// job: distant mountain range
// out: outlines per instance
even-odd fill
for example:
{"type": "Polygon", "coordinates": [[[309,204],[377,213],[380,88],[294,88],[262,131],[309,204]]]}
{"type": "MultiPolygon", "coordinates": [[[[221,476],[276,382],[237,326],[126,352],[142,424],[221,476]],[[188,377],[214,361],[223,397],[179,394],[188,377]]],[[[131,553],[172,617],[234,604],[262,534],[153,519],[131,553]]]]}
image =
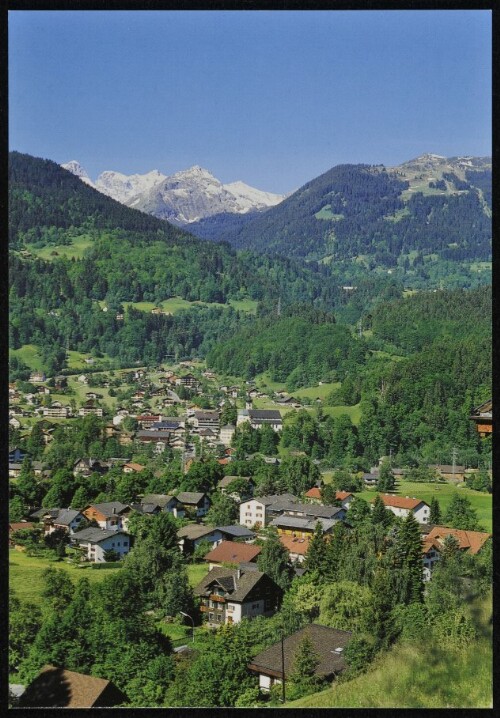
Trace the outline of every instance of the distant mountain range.
{"type": "Polygon", "coordinates": [[[198,166],[167,176],[156,170],[143,174],[126,175],[115,171],[105,171],[93,182],[86,171],[76,160],[62,165],[62,166],[99,191],[128,206],[181,226],[187,226],[218,215],[253,215],[276,205],[284,199],[284,195],[273,194],[256,189],[240,181],[228,184],[223,184],[207,170],[198,166]]]}
{"type": "Polygon", "coordinates": [[[128,206],[185,228],[200,238],[226,241],[236,248],[323,261],[342,260],[371,261],[378,265],[391,267],[398,262],[413,263],[417,252],[423,256],[436,255],[447,260],[489,259],[491,252],[491,158],[466,156],[448,158],[434,154],[424,154],[395,167],[364,165],[339,165],[309,182],[289,196],[267,193],[239,182],[224,185],[208,171],[197,166],[170,176],[154,170],[146,174],[127,175],[110,171],[103,172],[94,183],[78,162],[73,161],[62,166],[99,191],[128,206]]]}

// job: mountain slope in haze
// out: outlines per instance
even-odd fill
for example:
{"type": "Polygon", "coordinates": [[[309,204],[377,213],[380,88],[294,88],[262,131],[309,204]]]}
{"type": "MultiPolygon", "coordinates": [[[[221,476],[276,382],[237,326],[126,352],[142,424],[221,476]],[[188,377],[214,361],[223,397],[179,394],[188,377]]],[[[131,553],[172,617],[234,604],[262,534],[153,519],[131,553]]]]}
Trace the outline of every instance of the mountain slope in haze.
{"type": "Polygon", "coordinates": [[[199,221],[219,215],[245,215],[263,211],[281,202],[284,196],[258,190],[240,181],[227,184],[223,184],[207,170],[198,166],[167,176],[156,170],[142,175],[138,174],[128,176],[115,171],[104,171],[93,184],[87,173],[76,160],[61,165],[101,192],[126,205],[181,226],[186,226],[199,221]]]}
{"type": "Polygon", "coordinates": [[[408,258],[415,252],[425,255],[436,254],[445,260],[489,259],[491,254],[491,160],[487,158],[461,157],[448,158],[427,154],[394,168],[364,165],[339,165],[308,183],[265,214],[242,226],[222,231],[218,237],[238,248],[251,248],[256,251],[277,253],[309,259],[351,260],[358,257],[372,257],[378,265],[395,266],[399,257],[408,258]]]}

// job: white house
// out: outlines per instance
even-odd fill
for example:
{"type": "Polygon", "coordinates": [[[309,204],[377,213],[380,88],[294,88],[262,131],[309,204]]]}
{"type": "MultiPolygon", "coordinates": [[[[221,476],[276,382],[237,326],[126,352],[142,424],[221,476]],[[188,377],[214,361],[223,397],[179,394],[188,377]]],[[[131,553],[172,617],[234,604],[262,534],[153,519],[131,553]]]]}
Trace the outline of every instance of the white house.
{"type": "Polygon", "coordinates": [[[129,534],[120,530],[116,531],[97,528],[88,528],[76,533],[72,537],[71,541],[73,545],[77,545],[84,549],[84,555],[88,561],[95,562],[105,562],[104,556],[106,551],[113,550],[122,558],[130,551],[131,539],[129,534]]]}
{"type": "Polygon", "coordinates": [[[277,410],[264,410],[244,409],[238,411],[237,422],[238,426],[248,421],[252,427],[252,428],[257,429],[261,428],[265,425],[269,425],[274,431],[278,431],[282,429],[282,418],[280,412],[277,410]]]}
{"type": "MultiPolygon", "coordinates": [[[[429,523],[430,506],[424,501],[414,497],[403,497],[386,494],[379,494],[386,508],[391,511],[394,515],[405,518],[411,511],[419,523],[424,524],[429,523]]],[[[373,500],[372,503],[371,501],[373,509],[373,500]]]]}
{"type": "Polygon", "coordinates": [[[276,512],[271,510],[272,506],[287,500],[290,501],[297,501],[296,497],[290,494],[284,494],[280,495],[271,495],[259,497],[255,497],[240,504],[240,516],[239,523],[244,526],[251,527],[258,524],[262,527],[267,526],[270,520],[275,516],[276,512]]]}
{"type": "Polygon", "coordinates": [[[230,446],[232,438],[236,429],[235,425],[231,424],[227,424],[220,427],[220,431],[219,435],[220,441],[224,446],[230,446]]]}

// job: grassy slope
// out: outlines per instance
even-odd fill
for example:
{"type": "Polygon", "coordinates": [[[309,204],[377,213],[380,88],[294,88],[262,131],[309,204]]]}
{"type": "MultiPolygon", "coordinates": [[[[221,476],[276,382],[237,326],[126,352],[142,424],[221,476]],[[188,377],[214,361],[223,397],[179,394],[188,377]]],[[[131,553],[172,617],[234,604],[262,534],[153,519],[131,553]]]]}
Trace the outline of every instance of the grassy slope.
{"type": "Polygon", "coordinates": [[[20,600],[40,605],[42,601],[43,579],[43,572],[49,567],[53,567],[67,571],[72,581],[76,583],[84,575],[92,583],[99,582],[120,569],[100,570],[95,570],[89,567],[83,568],[78,568],[62,561],[58,562],[43,558],[29,557],[23,552],[9,549],[9,586],[13,588],[20,600]]]}
{"type": "Polygon", "coordinates": [[[491,599],[483,599],[478,608],[477,623],[480,635],[469,650],[451,649],[436,645],[431,641],[424,641],[418,645],[396,645],[389,652],[378,657],[369,672],[352,680],[298,700],[285,704],[286,708],[368,708],[484,708],[492,706],[492,643],[489,619],[491,615],[491,599]]]}
{"type": "MultiPolygon", "coordinates": [[[[23,552],[12,549],[9,552],[9,585],[13,588],[20,599],[31,603],[40,604],[42,600],[41,595],[43,587],[43,571],[50,566],[67,571],[71,579],[75,582],[83,576],[87,577],[92,583],[99,582],[119,569],[101,570],[95,570],[89,567],[83,568],[77,568],[67,563],[52,561],[46,558],[29,557],[23,552]]],[[[189,564],[187,568],[189,583],[194,588],[208,572],[208,566],[204,564],[189,564]]]]}
{"type": "MultiPolygon", "coordinates": [[[[476,511],[480,522],[485,529],[490,532],[492,531],[492,498],[491,494],[474,491],[465,487],[457,489],[451,483],[419,483],[400,481],[396,482],[396,494],[403,496],[407,496],[419,498],[429,503],[434,495],[438,499],[442,512],[445,512],[455,492],[468,498],[476,511]]],[[[377,492],[374,490],[366,490],[356,495],[368,501],[372,500],[375,496],[377,492]]]]}

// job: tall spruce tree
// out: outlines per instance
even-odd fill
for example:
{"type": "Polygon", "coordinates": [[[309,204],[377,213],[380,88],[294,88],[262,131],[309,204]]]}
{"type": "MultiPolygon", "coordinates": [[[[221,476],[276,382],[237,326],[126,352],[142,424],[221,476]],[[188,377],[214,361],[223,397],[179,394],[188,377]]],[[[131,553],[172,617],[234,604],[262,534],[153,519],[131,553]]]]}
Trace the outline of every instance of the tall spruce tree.
{"type": "Polygon", "coordinates": [[[326,559],[326,547],[323,529],[321,523],[318,521],[311,539],[309,545],[305,558],[305,565],[310,572],[315,570],[322,574],[324,571],[326,559]]]}
{"type": "Polygon", "coordinates": [[[398,603],[409,604],[415,602],[422,602],[423,596],[422,541],[419,525],[412,513],[410,511],[402,522],[396,535],[395,544],[395,554],[396,558],[393,575],[395,596],[398,603]]]}
{"type": "Polygon", "coordinates": [[[258,557],[257,562],[259,570],[265,573],[274,580],[277,585],[286,590],[291,583],[292,571],[287,550],[279,539],[276,529],[272,528],[268,528],[266,532],[266,539],[263,544],[261,552],[258,557]]]}
{"type": "Polygon", "coordinates": [[[434,495],[431,500],[430,505],[429,522],[432,524],[440,524],[442,520],[441,510],[438,499],[434,495]]]}
{"type": "Polygon", "coordinates": [[[371,516],[373,524],[376,525],[380,524],[384,526],[388,526],[391,522],[391,516],[389,512],[385,507],[385,505],[379,493],[375,498],[373,503],[373,507],[371,516]]]}

